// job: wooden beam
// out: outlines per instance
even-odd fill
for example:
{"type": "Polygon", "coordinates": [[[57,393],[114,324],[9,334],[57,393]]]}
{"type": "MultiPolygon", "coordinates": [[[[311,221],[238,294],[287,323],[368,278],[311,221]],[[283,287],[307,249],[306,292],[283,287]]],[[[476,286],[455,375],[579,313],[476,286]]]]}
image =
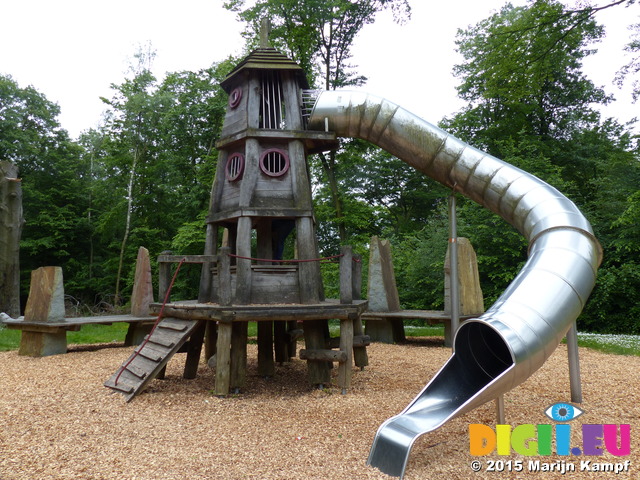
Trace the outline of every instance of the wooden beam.
{"type": "Polygon", "coordinates": [[[339,267],[340,275],[339,274],[340,282],[340,302],[343,304],[351,304],[353,301],[353,257],[352,248],[349,246],[341,246],[341,254],[339,267]]]}
{"type": "Polygon", "coordinates": [[[162,254],[158,256],[157,261],[159,263],[180,263],[180,262],[192,264],[211,263],[215,263],[217,259],[215,255],[178,255],[162,254]]]}
{"type": "Polygon", "coordinates": [[[273,343],[273,321],[267,321],[265,322],[258,322],[257,328],[258,342],[258,375],[264,377],[272,377],[275,373],[275,369],[273,343]]]}
{"type": "MultiPolygon", "coordinates": [[[[342,363],[347,362],[348,358],[347,353],[340,350],[316,349],[300,349],[300,359],[315,362],[337,362],[342,363]]],[[[315,382],[318,383],[325,383],[324,381],[322,382],[315,382]]]]}
{"type": "Polygon", "coordinates": [[[216,354],[216,370],[215,385],[214,389],[215,395],[222,396],[228,395],[230,386],[230,359],[232,328],[232,323],[228,322],[220,322],[218,325],[218,330],[216,354]]]}
{"type": "Polygon", "coordinates": [[[247,352],[248,322],[232,323],[231,355],[230,358],[230,389],[237,390],[245,386],[246,378],[247,352]]]}
{"type": "Polygon", "coordinates": [[[340,351],[345,354],[345,360],[340,363],[338,374],[338,385],[342,390],[343,395],[351,384],[353,356],[353,338],[354,334],[353,325],[353,317],[351,318],[340,320],[340,351]]]}

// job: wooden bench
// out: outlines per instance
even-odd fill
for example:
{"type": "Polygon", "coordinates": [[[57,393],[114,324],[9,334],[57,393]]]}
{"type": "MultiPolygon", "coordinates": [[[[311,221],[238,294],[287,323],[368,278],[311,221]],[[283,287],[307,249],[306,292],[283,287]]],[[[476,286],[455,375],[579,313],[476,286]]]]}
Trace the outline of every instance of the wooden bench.
{"type": "Polygon", "coordinates": [[[156,317],[146,316],[142,317],[130,315],[110,315],[108,316],[97,316],[69,318],[59,321],[44,322],[40,321],[25,321],[23,316],[16,319],[8,318],[3,318],[0,323],[4,324],[8,329],[22,331],[20,346],[18,353],[22,355],[38,357],[66,353],[67,349],[67,341],[66,332],[71,331],[79,331],[83,325],[108,325],[125,322],[129,324],[124,345],[129,346],[139,343],[142,338],[148,332],[156,317]]]}
{"type": "MultiPolygon", "coordinates": [[[[444,324],[445,330],[444,338],[445,346],[451,346],[453,340],[451,330],[451,318],[449,313],[443,311],[421,310],[401,310],[390,312],[379,312],[367,311],[362,314],[362,318],[365,322],[365,331],[372,341],[377,341],[385,343],[395,343],[407,341],[404,330],[404,320],[425,320],[429,325],[440,324],[444,324]]],[[[460,321],[477,317],[480,313],[476,315],[460,315],[460,321]]]]}
{"type": "Polygon", "coordinates": [[[1,315],[0,321],[10,329],[23,331],[18,354],[37,357],[66,353],[67,349],[66,332],[71,331],[79,331],[83,325],[108,325],[125,322],[130,324],[125,339],[125,346],[140,344],[157,318],[149,315],[149,303],[153,301],[153,295],[151,289],[151,273],[148,252],[145,248],[140,247],[136,264],[135,278],[131,301],[133,314],[65,318],[63,277],[61,268],[52,266],[42,267],[32,271],[30,289],[24,316],[16,319],[1,315]]]}

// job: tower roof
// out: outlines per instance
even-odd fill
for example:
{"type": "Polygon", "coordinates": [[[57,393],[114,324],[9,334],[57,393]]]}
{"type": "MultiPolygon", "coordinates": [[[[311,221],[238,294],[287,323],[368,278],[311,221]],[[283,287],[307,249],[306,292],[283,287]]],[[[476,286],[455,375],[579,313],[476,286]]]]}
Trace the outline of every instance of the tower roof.
{"type": "Polygon", "coordinates": [[[302,88],[308,88],[308,84],[304,70],[294,61],[274,48],[270,47],[261,47],[253,51],[240,62],[227,76],[220,84],[228,93],[231,89],[230,86],[232,79],[244,71],[257,70],[271,70],[290,71],[294,73],[301,84],[302,88]]]}

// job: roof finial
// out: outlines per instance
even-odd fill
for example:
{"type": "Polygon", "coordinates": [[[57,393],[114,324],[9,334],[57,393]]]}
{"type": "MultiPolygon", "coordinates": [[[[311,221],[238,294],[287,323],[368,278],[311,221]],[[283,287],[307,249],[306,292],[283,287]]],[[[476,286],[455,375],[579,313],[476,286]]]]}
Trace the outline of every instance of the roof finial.
{"type": "Polygon", "coordinates": [[[261,19],[260,36],[260,48],[270,48],[271,46],[269,41],[269,37],[271,30],[271,23],[269,19],[265,17],[261,19]]]}

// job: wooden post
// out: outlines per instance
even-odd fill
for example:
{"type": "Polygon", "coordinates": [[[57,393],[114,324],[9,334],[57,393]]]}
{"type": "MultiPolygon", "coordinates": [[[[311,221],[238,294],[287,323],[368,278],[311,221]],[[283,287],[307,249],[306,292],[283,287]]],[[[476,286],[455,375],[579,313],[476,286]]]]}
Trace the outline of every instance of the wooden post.
{"type": "Polygon", "coordinates": [[[231,352],[230,361],[230,388],[236,391],[244,387],[246,379],[247,353],[248,327],[248,322],[233,322],[232,327],[231,352]]]}
{"type": "MultiPolygon", "coordinates": [[[[393,267],[390,244],[388,240],[381,240],[375,236],[371,238],[368,283],[368,310],[374,312],[391,312],[400,310],[400,304],[393,267]]],[[[383,320],[367,321],[366,330],[372,341],[379,341],[385,343],[394,343],[406,341],[402,319],[381,319],[383,320]]]]}
{"type": "Polygon", "coordinates": [[[296,320],[286,321],[287,339],[288,337],[287,346],[287,354],[289,359],[297,357],[297,341],[298,337],[293,334],[298,331],[298,323],[296,320]]]}
{"type": "MultiPolygon", "coordinates": [[[[215,288],[212,281],[212,270],[213,264],[209,262],[202,263],[201,272],[201,277],[199,289],[198,300],[200,303],[204,303],[213,301],[214,295],[213,288],[215,288]]],[[[217,255],[218,227],[212,224],[208,224],[206,231],[206,239],[205,243],[204,254],[213,256],[217,255]]]]}
{"type": "Polygon", "coordinates": [[[37,357],[63,353],[67,352],[66,329],[47,327],[47,322],[60,322],[65,320],[63,276],[61,267],[42,267],[32,272],[30,290],[25,311],[25,322],[35,322],[42,323],[42,328],[23,329],[18,354],[37,357]]]}
{"type": "MultiPolygon", "coordinates": [[[[264,377],[271,377],[275,374],[274,351],[274,336],[273,321],[259,321],[257,327],[258,357],[258,375],[264,377]]],[[[259,258],[266,259],[273,259],[272,230],[272,220],[266,218],[256,222],[257,244],[257,254],[259,258]]],[[[263,265],[269,265],[274,262],[257,262],[263,265]]]]}
{"type": "MultiPolygon", "coordinates": [[[[134,283],[131,300],[131,315],[139,317],[149,316],[150,311],[149,305],[154,301],[149,251],[144,247],[139,247],[136,264],[134,283]]],[[[140,345],[153,326],[147,324],[134,322],[129,324],[128,330],[125,339],[125,346],[140,345]]]]}
{"type": "Polygon", "coordinates": [[[225,316],[218,323],[218,330],[216,354],[216,374],[214,391],[217,396],[225,396],[229,393],[230,383],[230,360],[232,329],[232,316],[227,317],[225,316]]]}
{"type": "Polygon", "coordinates": [[[354,330],[353,325],[354,319],[358,315],[349,315],[349,318],[340,320],[340,351],[346,353],[346,361],[341,363],[340,363],[338,371],[338,386],[342,389],[342,393],[345,394],[351,383],[353,356],[353,342],[354,330]]]}
{"type": "MultiPolygon", "coordinates": [[[[162,302],[171,300],[167,296],[167,292],[169,288],[171,281],[171,263],[164,262],[159,264],[158,294],[158,301],[162,302]]],[[[161,252],[161,255],[170,255],[173,253],[168,250],[161,252]]]]}
{"type": "Polygon", "coordinates": [[[206,325],[205,336],[205,357],[207,361],[216,354],[217,332],[216,323],[212,321],[208,321],[206,325]]]}
{"type": "MultiPolygon", "coordinates": [[[[302,304],[313,304],[320,302],[320,278],[318,262],[304,262],[299,265],[300,295],[302,304]]],[[[316,253],[312,219],[308,217],[299,217],[296,222],[297,244],[298,258],[303,259],[310,259],[315,257],[316,253]]],[[[328,320],[312,320],[304,322],[303,326],[306,350],[321,350],[325,348],[325,333],[328,329],[328,320]]],[[[307,360],[308,379],[311,384],[321,386],[330,382],[330,366],[328,362],[307,360]]]]}
{"type": "Polygon", "coordinates": [[[287,335],[287,321],[274,321],[274,343],[275,361],[280,364],[287,362],[290,360],[289,350],[287,335]]]}
{"type": "Polygon", "coordinates": [[[232,304],[232,291],[230,265],[231,261],[230,255],[230,247],[221,247],[217,263],[218,287],[218,303],[223,306],[228,306],[232,304]]]}
{"type": "MultiPolygon", "coordinates": [[[[353,256],[353,300],[361,300],[362,278],[362,256],[358,254],[353,256]]],[[[368,365],[368,354],[365,346],[354,347],[354,364],[362,369],[368,365]]],[[[354,336],[360,337],[364,335],[364,330],[361,316],[359,314],[353,321],[353,332],[354,336]]]]}
{"type": "Polygon", "coordinates": [[[250,217],[240,217],[238,220],[238,226],[236,242],[236,247],[237,255],[246,258],[238,258],[236,263],[237,267],[236,272],[236,279],[235,302],[237,304],[243,305],[251,303],[252,273],[250,256],[251,258],[251,239],[252,221],[250,217]]]}
{"type": "Polygon", "coordinates": [[[194,330],[187,344],[187,356],[184,369],[183,378],[188,379],[192,379],[196,377],[200,359],[207,321],[200,320],[198,325],[194,330]]]}
{"type": "Polygon", "coordinates": [[[154,302],[151,271],[149,252],[145,247],[139,247],[136,263],[135,275],[134,280],[134,285],[131,300],[131,314],[135,316],[145,316],[149,315],[149,304],[154,302]]]}
{"type": "MultiPolygon", "coordinates": [[[[467,316],[470,315],[481,315],[484,311],[484,302],[482,292],[480,285],[476,254],[469,240],[463,237],[457,237],[457,250],[459,289],[459,314],[467,316]]],[[[448,248],[445,260],[444,272],[445,274],[445,292],[444,296],[445,304],[444,312],[451,314],[450,273],[450,257],[448,248]]],[[[445,322],[445,346],[452,347],[453,337],[450,322],[445,322]]]]}
{"type": "Polygon", "coordinates": [[[362,282],[362,256],[359,254],[353,254],[352,271],[352,298],[355,300],[361,300],[362,282]]]}
{"type": "Polygon", "coordinates": [[[275,367],[273,349],[273,321],[259,321],[257,326],[258,342],[258,375],[264,377],[272,377],[275,373],[275,367]]]}
{"type": "MultiPolygon", "coordinates": [[[[299,279],[301,303],[306,304],[313,304],[320,302],[320,291],[321,279],[319,262],[303,262],[299,264],[299,279]]],[[[315,246],[315,236],[313,226],[313,220],[309,217],[300,217],[296,221],[297,248],[298,258],[303,260],[316,258],[317,250],[315,246]]]]}
{"type": "Polygon", "coordinates": [[[353,267],[352,269],[353,257],[352,248],[349,246],[341,246],[341,254],[339,266],[340,274],[339,273],[340,283],[340,303],[345,304],[353,304],[353,267]]]}
{"type": "MultiPolygon", "coordinates": [[[[304,332],[305,347],[308,351],[325,349],[325,326],[327,322],[322,320],[306,320],[303,328],[304,332]]],[[[312,385],[322,385],[330,382],[330,368],[327,362],[315,361],[308,361],[307,364],[308,377],[309,381],[312,385]]]]}
{"type": "Polygon", "coordinates": [[[19,296],[20,290],[19,245],[22,229],[24,222],[22,208],[22,197],[21,182],[18,177],[18,167],[8,161],[0,161],[0,311],[5,313],[14,318],[20,317],[20,300],[19,296]]]}

